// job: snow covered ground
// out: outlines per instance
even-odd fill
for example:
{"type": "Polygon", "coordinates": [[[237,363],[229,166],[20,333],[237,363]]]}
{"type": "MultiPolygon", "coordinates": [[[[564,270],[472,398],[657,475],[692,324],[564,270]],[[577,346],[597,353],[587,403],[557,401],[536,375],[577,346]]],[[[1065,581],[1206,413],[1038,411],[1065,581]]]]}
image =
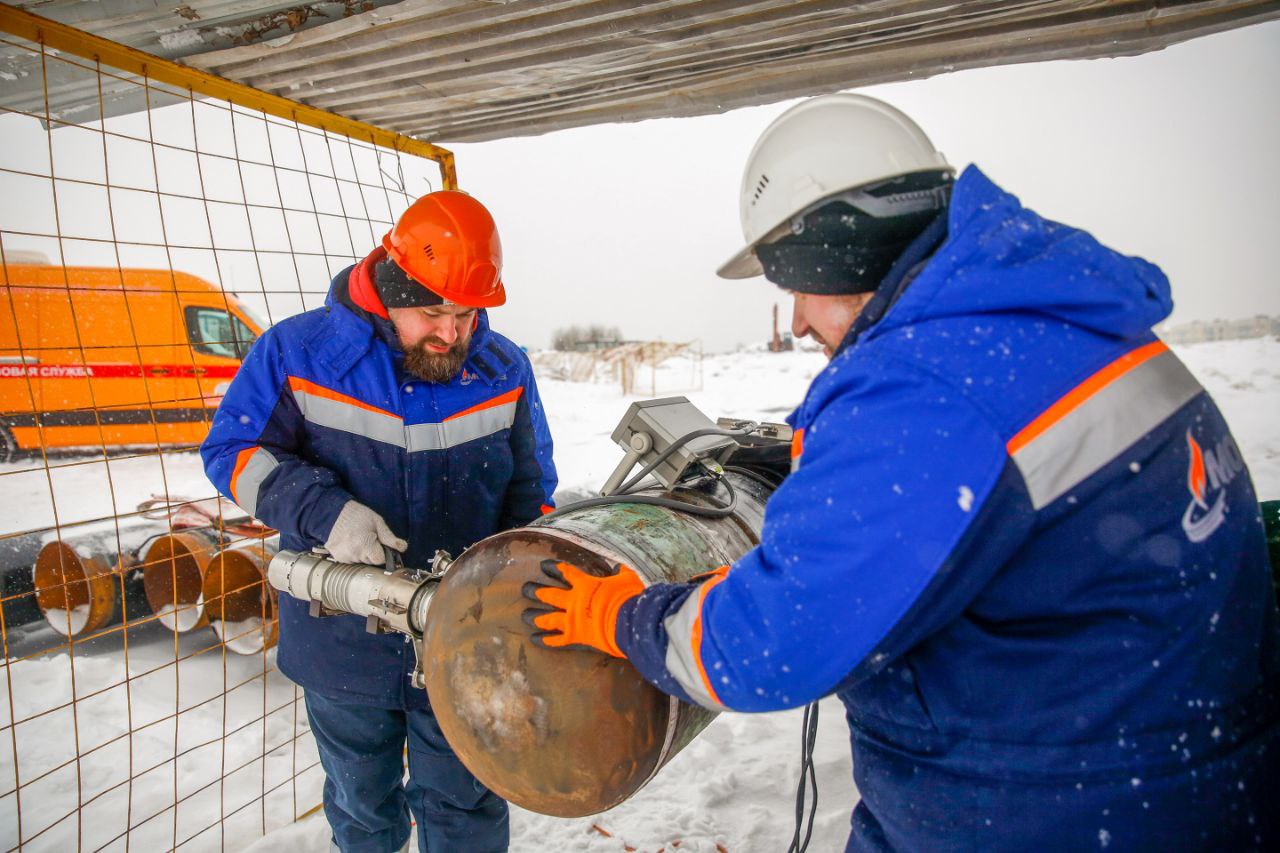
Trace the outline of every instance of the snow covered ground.
{"type": "MultiPolygon", "coordinates": [[[[154,624],[128,637],[127,683],[122,639],[115,635],[88,646],[10,662],[0,688],[0,725],[8,725],[10,695],[20,724],[0,731],[0,850],[18,843],[18,802],[13,790],[15,749],[21,781],[22,837],[45,830],[28,850],[124,848],[123,828],[135,825],[128,846],[138,850],[164,849],[190,838],[181,850],[246,849],[267,853],[326,850],[328,829],[320,815],[293,824],[293,815],[318,802],[321,779],[293,687],[271,669],[274,656],[225,655],[208,628],[177,638],[154,624]],[[132,774],[136,780],[92,801],[80,819],[58,819],[132,774]],[[309,767],[295,784],[286,782],[294,771],[309,767]],[[174,791],[187,799],[172,810],[174,791]]],[[[764,715],[723,715],[633,799],[600,816],[561,820],[512,809],[513,851],[773,851],[785,849],[790,839],[799,759],[800,711],[764,715]]],[[[196,454],[187,453],[66,466],[47,473],[29,460],[0,467],[4,496],[0,532],[40,529],[56,521],[64,525],[129,511],[154,492],[210,497],[196,454]]],[[[1280,340],[1257,339],[1176,348],[1226,412],[1262,498],[1280,498],[1280,340]]],[[[825,359],[817,352],[752,352],[706,357],[698,390],[696,365],[678,358],[658,369],[657,396],[684,394],[707,413],[780,421],[796,404],[825,359]]],[[[608,437],[630,401],[613,385],[541,381],[540,386],[554,435],[563,496],[598,488],[621,456],[608,437]]],[[[816,751],[820,805],[811,850],[841,849],[855,798],[842,706],[824,701],[816,751]]]]}

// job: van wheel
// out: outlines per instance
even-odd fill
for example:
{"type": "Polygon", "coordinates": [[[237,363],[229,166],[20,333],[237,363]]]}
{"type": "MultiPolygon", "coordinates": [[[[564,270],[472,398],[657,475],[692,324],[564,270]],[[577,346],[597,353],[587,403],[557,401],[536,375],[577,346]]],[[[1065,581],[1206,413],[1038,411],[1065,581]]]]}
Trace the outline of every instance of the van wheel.
{"type": "Polygon", "coordinates": [[[19,448],[17,442],[7,424],[0,422],[0,463],[7,463],[13,461],[17,456],[19,452],[19,448]]]}

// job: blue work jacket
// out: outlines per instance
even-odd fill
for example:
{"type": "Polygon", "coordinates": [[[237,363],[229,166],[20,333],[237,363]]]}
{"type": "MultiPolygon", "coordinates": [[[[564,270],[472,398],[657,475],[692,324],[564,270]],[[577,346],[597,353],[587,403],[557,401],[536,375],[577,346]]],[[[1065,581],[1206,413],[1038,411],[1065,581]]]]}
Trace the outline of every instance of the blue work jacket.
{"type": "MultiPolygon", "coordinates": [[[[281,547],[301,551],[323,543],[343,505],[354,499],[378,512],[397,535],[409,542],[404,564],[425,568],[438,548],[454,554],[496,532],[528,523],[550,509],[556,482],[551,438],[528,358],[518,346],[490,329],[485,311],[480,310],[462,372],[447,384],[428,383],[407,373],[394,329],[387,319],[355,302],[348,284],[355,266],[335,277],[325,307],[288,318],[267,330],[251,349],[222,401],[201,451],[208,476],[221,493],[281,533],[281,547]]],[[[281,592],[278,664],[282,672],[301,686],[337,698],[390,708],[426,706],[425,692],[408,684],[415,655],[403,636],[366,634],[364,618],[349,615],[318,618],[308,615],[308,604],[281,592]]]]}
{"type": "Polygon", "coordinates": [[[795,414],[794,470],[768,503],[761,543],[720,577],[699,586],[656,585],[621,609],[616,642],[642,674],[667,692],[708,707],[746,711],[788,709],[836,692],[847,708],[859,802],[850,848],[915,850],[1246,849],[1280,843],[1274,805],[1280,784],[1280,630],[1256,494],[1236,444],[1213,399],[1150,329],[1172,310],[1167,279],[1154,265],[1103,247],[1088,233],[1040,218],[971,166],[957,181],[949,210],[889,275],[845,346],[813,382],[795,414]]]}

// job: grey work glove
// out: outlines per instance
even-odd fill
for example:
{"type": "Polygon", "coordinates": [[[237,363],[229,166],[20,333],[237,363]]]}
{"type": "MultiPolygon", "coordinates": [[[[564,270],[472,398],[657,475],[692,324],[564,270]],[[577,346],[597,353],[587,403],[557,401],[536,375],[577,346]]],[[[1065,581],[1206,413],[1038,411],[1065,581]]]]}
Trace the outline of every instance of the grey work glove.
{"type": "Polygon", "coordinates": [[[371,509],[354,500],[350,500],[343,507],[333,525],[324,546],[330,555],[339,562],[381,565],[385,562],[383,544],[403,553],[408,542],[395,536],[382,517],[371,509]]]}

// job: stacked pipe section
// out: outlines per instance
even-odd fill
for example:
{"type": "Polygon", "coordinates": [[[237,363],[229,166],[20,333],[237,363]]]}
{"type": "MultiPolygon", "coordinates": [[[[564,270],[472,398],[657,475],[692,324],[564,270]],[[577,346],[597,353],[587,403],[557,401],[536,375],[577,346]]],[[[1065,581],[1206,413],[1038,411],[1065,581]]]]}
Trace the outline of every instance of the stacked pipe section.
{"type": "Polygon", "coordinates": [[[157,514],[148,510],[133,516],[0,539],[0,600],[6,633],[45,623],[62,636],[85,638],[118,625],[157,621],[178,634],[209,626],[232,653],[253,654],[275,646],[277,634],[276,592],[266,581],[266,567],[278,548],[276,532],[235,516],[223,524],[216,511],[191,511],[192,501],[173,505],[157,514]]]}

